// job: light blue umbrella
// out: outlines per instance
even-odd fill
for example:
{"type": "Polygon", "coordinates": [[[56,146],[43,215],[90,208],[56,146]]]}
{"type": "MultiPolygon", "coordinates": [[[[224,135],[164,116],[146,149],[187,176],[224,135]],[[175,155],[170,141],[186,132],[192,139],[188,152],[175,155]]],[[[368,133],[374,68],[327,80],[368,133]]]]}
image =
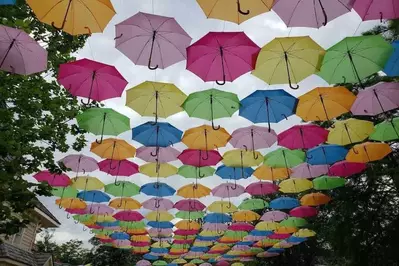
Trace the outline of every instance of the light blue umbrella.
{"type": "Polygon", "coordinates": [[[149,196],[163,197],[170,196],[174,195],[176,191],[175,189],[164,183],[159,182],[155,182],[153,183],[148,183],[142,186],[140,190],[143,193],[149,196]]]}
{"type": "Polygon", "coordinates": [[[107,202],[110,200],[110,196],[107,194],[101,191],[95,190],[91,190],[89,191],[82,191],[77,194],[77,197],[85,201],[91,202],[95,202],[99,203],[103,202],[107,202]]]}
{"type": "Polygon", "coordinates": [[[296,207],[300,206],[300,202],[297,199],[289,197],[281,197],[273,200],[269,203],[269,207],[273,209],[281,210],[284,209],[292,209],[296,207]]]}
{"type": "Polygon", "coordinates": [[[15,5],[16,4],[16,0],[0,0],[0,5],[15,5]]]}
{"type": "Polygon", "coordinates": [[[399,40],[392,42],[392,45],[394,49],[394,51],[390,58],[385,66],[384,70],[383,70],[387,76],[396,77],[394,76],[399,76],[399,40]]]}
{"type": "Polygon", "coordinates": [[[308,150],[306,155],[307,157],[307,162],[312,165],[320,165],[333,164],[339,161],[345,160],[345,158],[348,152],[348,150],[342,146],[338,145],[322,145],[308,150]]]}
{"type": "Polygon", "coordinates": [[[230,179],[234,180],[245,179],[249,178],[253,173],[254,171],[252,168],[248,167],[243,168],[239,167],[230,167],[223,165],[219,167],[218,167],[216,171],[216,175],[220,176],[223,179],[230,179]]]}

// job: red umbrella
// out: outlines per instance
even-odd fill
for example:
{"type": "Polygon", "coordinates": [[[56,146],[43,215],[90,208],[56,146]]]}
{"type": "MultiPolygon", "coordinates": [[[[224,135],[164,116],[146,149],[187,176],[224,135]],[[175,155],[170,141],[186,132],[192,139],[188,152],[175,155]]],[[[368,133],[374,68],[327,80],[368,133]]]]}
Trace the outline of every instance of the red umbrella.
{"type": "Polygon", "coordinates": [[[113,215],[114,218],[120,221],[140,221],[144,219],[144,218],[139,212],[133,211],[122,211],[113,215]]]}
{"type": "Polygon", "coordinates": [[[254,69],[258,53],[259,53],[260,49],[244,32],[210,32],[187,48],[187,69],[189,70],[205,81],[215,81],[219,85],[224,85],[228,81],[233,81],[240,76],[254,69]]]}
{"type": "Polygon", "coordinates": [[[201,211],[205,209],[206,207],[204,204],[197,200],[193,199],[183,199],[185,200],[181,200],[175,203],[174,208],[181,211],[201,211]]]}
{"type": "Polygon", "coordinates": [[[329,176],[336,176],[345,177],[350,176],[361,173],[362,172],[367,168],[367,164],[344,161],[340,161],[332,165],[329,170],[328,173],[329,176]]]}
{"type": "Polygon", "coordinates": [[[185,236],[194,235],[198,234],[198,230],[183,230],[179,229],[173,232],[175,233],[173,234],[178,235],[185,236]]]}
{"type": "Polygon", "coordinates": [[[294,217],[301,217],[299,218],[312,217],[317,216],[318,212],[319,211],[315,208],[308,206],[302,206],[292,209],[289,213],[290,215],[294,217]]]}
{"type": "Polygon", "coordinates": [[[289,238],[291,235],[292,234],[275,234],[277,233],[273,234],[267,237],[270,239],[279,239],[277,240],[285,239],[289,238]]]}
{"type": "Polygon", "coordinates": [[[190,149],[185,149],[178,157],[179,159],[183,164],[197,167],[212,166],[216,165],[218,163],[222,160],[222,156],[218,153],[220,152],[214,150],[206,151],[190,149]]]}
{"type": "Polygon", "coordinates": [[[47,182],[50,186],[61,187],[65,187],[69,186],[71,182],[69,177],[65,174],[57,174],[51,173],[47,170],[45,170],[35,174],[33,177],[39,182],[47,182]]]}
{"type": "Polygon", "coordinates": [[[326,141],[328,137],[329,131],[319,126],[310,124],[308,125],[298,125],[294,126],[278,135],[278,145],[285,147],[289,149],[307,149],[312,148],[326,141]]]}
{"type": "Polygon", "coordinates": [[[255,229],[256,228],[252,225],[247,223],[235,223],[231,225],[227,228],[230,230],[235,231],[251,231],[255,229]]]}

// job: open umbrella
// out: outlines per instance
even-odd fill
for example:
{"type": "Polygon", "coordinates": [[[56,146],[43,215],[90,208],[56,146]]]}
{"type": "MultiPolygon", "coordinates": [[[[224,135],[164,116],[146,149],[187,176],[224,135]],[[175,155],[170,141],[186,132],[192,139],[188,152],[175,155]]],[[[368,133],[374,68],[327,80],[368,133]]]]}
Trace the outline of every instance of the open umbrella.
{"type": "Polygon", "coordinates": [[[174,219],[174,216],[166,211],[160,211],[156,210],[158,211],[153,211],[147,214],[145,217],[148,221],[170,221],[174,219]]]}
{"type": "Polygon", "coordinates": [[[296,207],[300,206],[300,202],[297,199],[289,197],[281,197],[273,200],[269,203],[270,208],[278,210],[288,209],[292,209],[296,207]]]}
{"type": "Polygon", "coordinates": [[[345,186],[346,182],[347,181],[343,178],[335,177],[324,176],[320,176],[322,177],[315,178],[313,181],[313,186],[315,190],[331,190],[336,188],[345,186]]]}
{"type": "Polygon", "coordinates": [[[257,179],[262,180],[274,181],[286,179],[290,177],[291,171],[290,169],[286,168],[278,168],[270,167],[266,165],[261,165],[255,170],[253,174],[257,179]]]}
{"type": "MultiPolygon", "coordinates": [[[[202,219],[204,217],[205,213],[201,211],[178,211],[175,216],[178,218],[188,220],[195,220],[202,219]]],[[[191,232],[190,234],[192,234],[191,232]]]]}
{"type": "Polygon", "coordinates": [[[268,221],[279,222],[288,218],[290,216],[286,213],[281,211],[269,211],[265,213],[264,213],[260,219],[260,220],[264,221],[268,221]]]}
{"type": "Polygon", "coordinates": [[[290,150],[282,148],[280,148],[276,150],[271,152],[266,155],[264,161],[265,165],[272,167],[287,168],[291,168],[296,166],[304,162],[305,160],[305,154],[303,151],[299,150],[290,150]]]}
{"type": "Polygon", "coordinates": [[[110,196],[107,194],[101,191],[95,190],[89,190],[87,191],[82,191],[77,194],[77,197],[85,201],[90,202],[95,202],[99,203],[103,202],[107,202],[110,200],[110,196]]]}
{"type": "Polygon", "coordinates": [[[321,145],[312,149],[308,150],[306,154],[307,162],[308,163],[312,165],[322,165],[333,164],[339,161],[344,160],[348,152],[348,150],[342,146],[331,144],[333,145],[321,145]]]}
{"type": "Polygon", "coordinates": [[[310,190],[313,187],[312,182],[306,179],[289,179],[282,181],[279,185],[279,190],[284,193],[300,193],[304,191],[310,190]]]}
{"type": "MultiPolygon", "coordinates": [[[[254,153],[250,151],[242,150],[236,149],[238,150],[231,150],[224,153],[223,158],[223,162],[226,166],[231,167],[240,167],[241,171],[245,171],[243,169],[247,167],[259,166],[258,165],[263,161],[263,156],[257,150],[254,157],[254,153]]],[[[246,174],[242,173],[241,173],[242,178],[246,174]]]]}
{"type": "Polygon", "coordinates": [[[194,178],[198,179],[211,176],[215,173],[215,169],[211,167],[207,166],[203,167],[197,167],[189,165],[182,165],[178,170],[178,174],[186,178],[194,178]]]}
{"type": "Polygon", "coordinates": [[[217,129],[219,130],[215,130],[210,126],[205,125],[197,127],[186,130],[181,141],[185,144],[188,148],[193,149],[205,150],[206,151],[215,149],[226,146],[226,145],[231,138],[230,134],[223,128],[217,129]]]}
{"type": "Polygon", "coordinates": [[[136,149],[124,140],[121,140],[113,138],[110,138],[103,140],[101,144],[94,142],[91,145],[90,151],[94,153],[102,158],[106,159],[110,159],[110,163],[112,164],[113,160],[124,160],[131,157],[134,157],[136,149]]]}
{"type": "Polygon", "coordinates": [[[130,210],[128,211],[121,211],[113,215],[114,218],[120,221],[140,221],[144,219],[144,218],[139,212],[135,211],[130,211],[130,210]]]}
{"type": "Polygon", "coordinates": [[[212,166],[216,165],[218,162],[222,160],[222,158],[218,151],[213,150],[207,151],[203,150],[185,149],[178,157],[179,159],[183,164],[197,167],[212,166]]]}
{"type": "Polygon", "coordinates": [[[334,164],[329,168],[328,175],[331,176],[335,176],[346,177],[361,173],[362,172],[368,167],[365,163],[351,162],[345,161],[341,161],[334,164]]]}
{"type": "Polygon", "coordinates": [[[138,201],[131,198],[124,197],[126,198],[116,198],[112,200],[109,202],[109,206],[116,209],[128,210],[139,209],[141,208],[141,204],[138,201]]]}
{"type": "Polygon", "coordinates": [[[156,183],[148,183],[143,185],[140,190],[143,193],[149,196],[163,197],[167,196],[171,196],[175,194],[176,190],[164,183],[158,182],[154,182],[156,183]]]}
{"type": "Polygon", "coordinates": [[[210,195],[211,191],[211,189],[200,184],[191,184],[183,186],[177,190],[177,195],[185,198],[201,198],[210,195]]]}
{"type": "Polygon", "coordinates": [[[204,204],[197,200],[193,199],[183,199],[185,200],[181,200],[175,203],[173,207],[179,210],[184,211],[201,211],[205,209],[206,207],[204,204]]]}
{"type": "Polygon", "coordinates": [[[281,132],[278,136],[278,145],[285,147],[289,149],[307,149],[312,148],[320,144],[325,142],[327,140],[328,132],[327,130],[319,126],[310,124],[304,125],[296,125],[285,131],[281,132]]]}
{"type": "Polygon", "coordinates": [[[15,5],[16,4],[16,0],[0,0],[0,5],[15,5]]]}
{"type": "MultiPolygon", "coordinates": [[[[117,184],[113,183],[106,185],[105,186],[105,192],[116,197],[131,197],[137,195],[140,191],[140,187],[133,183],[126,181],[122,181],[118,183],[117,184]]],[[[122,200],[121,198],[121,202],[122,204],[122,200]]]]}
{"type": "Polygon", "coordinates": [[[64,158],[60,160],[66,168],[67,168],[77,173],[82,172],[86,173],[87,172],[91,172],[97,170],[99,167],[97,162],[94,158],[80,154],[71,154],[73,155],[68,155],[64,157],[64,158]]]}
{"type": "Polygon", "coordinates": [[[240,168],[242,167],[230,167],[223,165],[219,167],[218,167],[215,174],[219,176],[223,179],[236,180],[249,178],[253,173],[255,171],[250,167],[246,167],[242,169],[240,168]]]}
{"type": "Polygon", "coordinates": [[[372,133],[369,138],[372,140],[379,141],[392,141],[398,139],[399,139],[399,119],[397,116],[396,118],[390,119],[386,121],[381,122],[381,123],[376,125],[372,133]]]}
{"type": "Polygon", "coordinates": [[[374,130],[374,125],[371,121],[360,120],[352,118],[346,120],[336,121],[329,130],[329,133],[327,143],[341,145],[346,145],[364,141],[366,139],[367,139],[374,130]]]}
{"type": "Polygon", "coordinates": [[[207,223],[227,223],[232,221],[232,217],[226,214],[220,213],[208,213],[204,218],[204,222],[207,223]]]}
{"type": "Polygon", "coordinates": [[[323,175],[327,174],[329,170],[329,165],[312,165],[307,163],[303,163],[299,165],[293,168],[292,167],[292,171],[291,178],[314,178],[323,175]]]}
{"type": "Polygon", "coordinates": [[[392,153],[392,150],[389,144],[384,143],[380,143],[366,142],[367,143],[358,144],[352,147],[352,148],[348,153],[346,157],[346,161],[350,162],[359,163],[369,163],[375,161],[377,161],[382,159],[391,153],[392,153]]]}
{"type": "Polygon", "coordinates": [[[386,64],[383,71],[386,75],[391,77],[398,76],[399,76],[399,63],[398,65],[399,59],[399,41],[394,41],[392,44],[394,51],[393,53],[386,64]]]}
{"type": "Polygon", "coordinates": [[[262,199],[247,199],[245,200],[237,207],[241,210],[262,210],[269,206],[267,202],[262,199]]]}
{"type": "Polygon", "coordinates": [[[71,186],[77,189],[82,190],[100,190],[104,188],[104,183],[97,178],[96,177],[84,176],[79,176],[77,177],[72,179],[72,183],[71,186]]]}
{"type": "Polygon", "coordinates": [[[25,75],[29,75],[47,70],[47,51],[38,43],[26,33],[20,30],[1,25],[0,26],[0,68],[1,70],[17,74],[25,75]]]}
{"type": "Polygon", "coordinates": [[[304,218],[308,217],[312,217],[317,216],[318,212],[319,211],[315,208],[310,206],[299,206],[301,207],[297,207],[291,210],[290,210],[289,214],[294,217],[304,218]]]}
{"type": "Polygon", "coordinates": [[[382,21],[384,19],[395,19],[399,18],[399,6],[397,2],[388,0],[383,0],[379,1],[373,0],[357,0],[353,7],[355,11],[359,14],[363,21],[372,20],[378,20],[382,21]]]}
{"type": "Polygon", "coordinates": [[[56,201],[56,204],[60,206],[59,207],[67,209],[84,209],[88,206],[87,205],[85,202],[78,198],[65,198],[61,199],[57,199],[56,201]]]}
{"type": "Polygon", "coordinates": [[[39,172],[32,176],[39,182],[47,182],[50,186],[61,187],[66,187],[70,185],[71,183],[71,181],[69,177],[65,174],[61,174],[51,173],[50,171],[46,170],[39,172]]]}
{"type": "Polygon", "coordinates": [[[160,198],[154,197],[143,202],[142,204],[143,208],[155,211],[159,210],[160,211],[167,211],[175,207],[172,201],[168,199],[164,198],[160,198]]]}
{"type": "Polygon", "coordinates": [[[51,194],[58,197],[63,198],[73,198],[77,197],[78,190],[75,188],[71,186],[66,186],[68,187],[53,187],[51,191],[51,194]]]}
{"type": "Polygon", "coordinates": [[[217,186],[212,189],[212,195],[218,197],[225,198],[229,198],[229,200],[233,197],[237,197],[245,193],[245,189],[243,186],[236,184],[228,183],[224,183],[217,186]]]}
{"type": "Polygon", "coordinates": [[[198,223],[194,221],[182,220],[175,224],[175,227],[181,230],[199,230],[201,227],[202,226],[198,223]]]}
{"type": "Polygon", "coordinates": [[[258,182],[252,183],[245,188],[245,192],[246,192],[253,196],[267,195],[276,193],[278,191],[279,187],[273,183],[269,182],[263,182],[262,181],[258,182]]]}
{"type": "Polygon", "coordinates": [[[254,69],[255,65],[255,61],[260,49],[244,32],[210,32],[187,48],[187,69],[195,74],[204,81],[215,81],[219,85],[224,85],[228,81],[233,81],[240,76],[254,69]]]}
{"type": "Polygon", "coordinates": [[[98,165],[101,171],[116,177],[115,178],[115,182],[114,180],[115,185],[118,185],[117,178],[119,176],[123,176],[127,177],[139,173],[139,166],[136,164],[130,161],[126,160],[113,161],[109,159],[102,161],[98,163],[98,165]]]}
{"type": "Polygon", "coordinates": [[[159,178],[161,177],[164,178],[178,174],[177,173],[178,169],[174,166],[170,164],[164,163],[159,164],[155,163],[146,163],[148,164],[141,165],[140,168],[140,173],[141,173],[150,177],[154,177],[159,178]]]}
{"type": "Polygon", "coordinates": [[[180,153],[181,152],[177,150],[172,147],[147,147],[143,146],[139,148],[138,148],[136,152],[136,156],[141,159],[147,162],[153,162],[166,163],[177,160],[179,158],[177,158],[180,153]],[[154,154],[158,151],[158,156],[155,157],[151,154],[154,154]]]}
{"type": "Polygon", "coordinates": [[[317,206],[324,205],[330,202],[331,200],[332,199],[328,196],[322,193],[311,193],[305,195],[300,199],[301,205],[306,206],[317,206]]]}

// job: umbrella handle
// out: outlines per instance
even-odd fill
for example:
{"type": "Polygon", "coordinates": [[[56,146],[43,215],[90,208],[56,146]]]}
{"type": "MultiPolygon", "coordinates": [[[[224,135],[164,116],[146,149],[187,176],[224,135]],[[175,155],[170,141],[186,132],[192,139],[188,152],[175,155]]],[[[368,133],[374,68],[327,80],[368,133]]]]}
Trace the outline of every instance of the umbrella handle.
{"type": "MultiPolygon", "coordinates": [[[[122,207],[123,203],[122,205],[123,200],[122,202],[122,196],[120,202],[117,206],[118,208],[122,207]]],[[[119,183],[119,185],[120,185],[120,184],[119,183]]]]}
{"type": "Polygon", "coordinates": [[[60,28],[56,26],[55,27],[55,22],[52,22],[51,25],[57,30],[62,30],[65,26],[69,11],[73,0],[69,0],[66,12],[65,13],[64,18],[62,24],[60,28]]]}
{"type": "Polygon", "coordinates": [[[253,151],[253,157],[256,161],[259,157],[258,153],[257,155],[254,149],[253,151]]]}
{"type": "Polygon", "coordinates": [[[201,156],[202,160],[208,160],[209,158],[209,152],[210,151],[206,150],[206,157],[205,158],[201,156]]]}
{"type": "Polygon", "coordinates": [[[114,183],[115,186],[120,186],[121,185],[120,181],[119,183],[116,176],[114,183]]]}
{"type": "Polygon", "coordinates": [[[384,22],[383,21],[383,14],[384,13],[380,12],[380,23],[384,22]]]}
{"type": "Polygon", "coordinates": [[[96,143],[99,144],[101,144],[103,142],[103,138],[104,134],[105,126],[107,114],[108,113],[104,112],[103,117],[103,122],[101,134],[101,138],[99,142],[96,138],[96,143]]]}
{"type": "Polygon", "coordinates": [[[250,11],[249,10],[245,11],[242,11],[241,7],[240,0],[237,0],[237,9],[240,14],[245,15],[249,15],[250,13],[250,11]]]}
{"type": "Polygon", "coordinates": [[[354,153],[357,154],[359,154],[358,150],[357,152],[356,149],[354,147],[352,148],[354,153]]]}
{"type": "Polygon", "coordinates": [[[218,130],[222,127],[220,125],[216,126],[215,127],[214,122],[212,119],[212,129],[214,130],[218,130]]]}
{"type": "Polygon", "coordinates": [[[69,219],[71,218],[70,213],[67,213],[67,214],[66,218],[69,219]]]}
{"type": "Polygon", "coordinates": [[[154,204],[155,208],[159,209],[158,208],[160,207],[160,203],[159,200],[156,200],[155,202],[155,206],[154,204]]]}
{"type": "Polygon", "coordinates": [[[220,51],[221,61],[223,76],[223,80],[222,82],[216,81],[217,84],[221,86],[226,84],[226,78],[224,66],[224,55],[223,48],[221,45],[219,48],[220,51]]]}
{"type": "Polygon", "coordinates": [[[75,220],[74,223],[76,224],[80,224],[78,223],[80,222],[75,220]]]}
{"type": "MultiPolygon", "coordinates": [[[[231,188],[232,190],[236,190],[237,188],[237,184],[235,179],[234,187],[233,185],[231,188]]],[[[231,203],[230,204],[231,206],[231,203]]]]}
{"type": "Polygon", "coordinates": [[[294,90],[295,90],[299,89],[299,85],[296,85],[295,88],[292,84],[291,75],[289,65],[288,55],[287,52],[284,52],[286,67],[288,77],[289,87],[294,90]]]}
{"type": "Polygon", "coordinates": [[[216,84],[221,85],[219,86],[225,85],[226,82],[225,77],[225,75],[223,78],[223,82],[216,81],[216,84]]]}
{"type": "Polygon", "coordinates": [[[90,214],[94,214],[95,212],[96,211],[92,211],[92,207],[90,207],[90,211],[89,212],[90,214]]]}
{"type": "Polygon", "coordinates": [[[103,135],[102,135],[100,140],[95,139],[97,140],[94,141],[98,144],[101,144],[103,141],[103,135]]]}
{"type": "Polygon", "coordinates": [[[198,175],[200,178],[204,178],[205,176],[205,174],[201,173],[200,168],[199,166],[198,170],[199,168],[198,173],[198,175]]]}
{"type": "Polygon", "coordinates": [[[327,14],[325,9],[321,1],[322,0],[318,0],[323,13],[324,19],[325,20],[322,24],[324,25],[322,26],[326,26],[328,22],[327,14]]]}
{"type": "Polygon", "coordinates": [[[90,100],[92,99],[88,98],[86,99],[88,99],[87,102],[84,102],[82,98],[81,103],[85,106],[91,105],[90,104],[90,100]]]}
{"type": "Polygon", "coordinates": [[[309,155],[311,156],[307,156],[305,157],[309,160],[313,159],[313,155],[309,155]]]}
{"type": "Polygon", "coordinates": [[[114,37],[114,41],[115,40],[119,39],[123,37],[123,33],[118,36],[114,37]]]}
{"type": "Polygon", "coordinates": [[[87,231],[87,228],[85,227],[83,227],[83,231],[87,231]]]}
{"type": "Polygon", "coordinates": [[[158,67],[158,65],[157,65],[154,67],[151,66],[152,57],[154,45],[156,34],[158,32],[154,31],[153,32],[151,47],[150,54],[148,62],[148,68],[151,70],[156,70],[158,67]]]}
{"type": "Polygon", "coordinates": [[[159,147],[157,146],[155,150],[155,153],[153,153],[153,151],[149,154],[153,157],[157,157],[159,154],[159,147]]]}

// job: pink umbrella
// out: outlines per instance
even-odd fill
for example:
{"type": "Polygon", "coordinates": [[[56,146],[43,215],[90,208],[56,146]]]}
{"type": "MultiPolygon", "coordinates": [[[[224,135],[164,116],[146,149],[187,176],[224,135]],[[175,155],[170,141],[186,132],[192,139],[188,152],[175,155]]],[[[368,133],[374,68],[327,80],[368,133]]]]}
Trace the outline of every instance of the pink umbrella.
{"type": "Polygon", "coordinates": [[[148,66],[149,69],[154,70],[158,68],[164,69],[169,66],[186,59],[186,49],[190,44],[192,39],[176,21],[174,18],[161,16],[139,12],[133,16],[116,25],[116,48],[122,52],[126,56],[134,63],[138,65],[148,66]]]}
{"type": "Polygon", "coordinates": [[[399,5],[397,1],[387,0],[356,0],[353,7],[358,14],[359,14],[363,21],[370,20],[381,20],[385,19],[390,20],[399,18],[399,5]]]}
{"type": "Polygon", "coordinates": [[[292,235],[290,234],[275,234],[277,233],[273,234],[269,236],[268,237],[268,238],[273,239],[280,239],[278,240],[282,239],[286,239],[290,237],[292,235]]]}
{"type": "Polygon", "coordinates": [[[357,97],[350,111],[355,115],[374,116],[392,110],[399,108],[399,83],[390,83],[380,82],[380,83],[362,90],[358,93],[357,97]]]}
{"type": "Polygon", "coordinates": [[[260,48],[243,32],[210,32],[187,48],[187,69],[195,74],[204,81],[215,81],[219,85],[224,85],[226,81],[233,81],[240,76],[254,69],[257,56],[260,50],[260,48]]]}
{"type": "Polygon", "coordinates": [[[329,170],[328,175],[331,176],[335,176],[346,177],[361,173],[362,172],[367,168],[367,165],[363,163],[356,163],[344,161],[340,161],[332,165],[329,170]]]}
{"type": "Polygon", "coordinates": [[[304,218],[307,217],[312,217],[317,216],[318,212],[319,211],[315,208],[308,206],[301,206],[293,209],[289,212],[291,216],[296,217],[304,218]]]}
{"type": "Polygon", "coordinates": [[[354,0],[303,0],[275,0],[273,7],[273,9],[285,23],[289,27],[304,27],[319,28],[326,25],[329,22],[342,15],[350,12],[353,6],[354,0]]]}
{"type": "Polygon", "coordinates": [[[187,253],[186,256],[197,257],[199,257],[203,255],[205,253],[203,252],[193,252],[191,251],[187,253]]]}
{"type": "Polygon", "coordinates": [[[137,262],[136,265],[137,266],[151,266],[152,265],[151,262],[150,262],[146,260],[141,260],[137,262]]]}
{"type": "Polygon", "coordinates": [[[26,33],[20,30],[1,25],[0,26],[0,68],[1,70],[17,74],[28,75],[41,72],[47,69],[47,51],[26,33]]]}
{"type": "Polygon", "coordinates": [[[115,240],[114,239],[113,244],[116,246],[120,247],[129,246],[131,245],[131,241],[129,240],[115,240]]]}
{"type": "Polygon", "coordinates": [[[156,237],[152,237],[152,240],[158,242],[164,241],[168,241],[168,242],[173,240],[173,238],[171,237],[160,237],[162,238],[156,237]]]}
{"type": "Polygon", "coordinates": [[[244,241],[260,241],[266,238],[266,236],[261,236],[249,235],[245,237],[244,236],[244,241]]]}
{"type": "Polygon", "coordinates": [[[228,266],[231,264],[224,260],[221,261],[220,261],[215,265],[218,266],[228,266]]]}
{"type": "Polygon", "coordinates": [[[236,231],[251,231],[255,229],[256,228],[252,225],[247,223],[234,223],[228,227],[229,230],[236,231]]]}
{"type": "Polygon", "coordinates": [[[289,149],[307,149],[312,148],[326,141],[328,137],[329,131],[321,127],[316,125],[309,124],[307,125],[298,125],[294,126],[278,135],[278,145],[285,147],[289,149]]]}
{"type": "Polygon", "coordinates": [[[153,237],[165,236],[169,236],[173,233],[173,229],[169,228],[150,228],[148,231],[149,235],[153,237]]]}
{"type": "Polygon", "coordinates": [[[149,246],[149,242],[139,242],[133,241],[135,242],[131,242],[131,246],[138,247],[145,247],[149,246]]]}
{"type": "Polygon", "coordinates": [[[250,249],[250,247],[246,245],[236,245],[232,247],[232,250],[245,251],[250,249]]]}
{"type": "Polygon", "coordinates": [[[180,152],[172,147],[147,147],[143,146],[136,150],[136,156],[141,159],[147,162],[153,162],[166,163],[177,160],[179,158],[177,158],[180,154],[180,152]],[[156,150],[159,149],[158,152],[158,156],[154,156],[151,154],[156,154],[156,150]]]}
{"type": "Polygon", "coordinates": [[[208,263],[203,263],[198,266],[212,266],[212,264],[208,263]]]}
{"type": "Polygon", "coordinates": [[[228,198],[237,197],[245,193],[245,189],[243,186],[236,184],[228,183],[224,183],[222,184],[221,184],[212,189],[212,192],[213,196],[224,198],[228,198]]]}
{"type": "Polygon", "coordinates": [[[226,251],[220,250],[210,250],[206,253],[211,254],[222,254],[226,251]]]}
{"type": "Polygon", "coordinates": [[[90,172],[94,171],[98,169],[98,165],[96,160],[94,158],[80,154],[76,154],[72,155],[69,155],[65,157],[61,160],[65,167],[70,169],[75,172],[90,172]]]}
{"type": "Polygon", "coordinates": [[[197,167],[212,166],[216,165],[218,163],[222,160],[222,156],[220,155],[218,151],[212,150],[206,151],[190,149],[185,149],[178,157],[178,158],[183,164],[197,167]]]}
{"type": "Polygon", "coordinates": [[[58,77],[58,82],[64,86],[72,95],[88,98],[87,105],[91,99],[97,101],[101,101],[112,98],[120,97],[124,89],[128,83],[114,66],[109,65],[86,59],[83,59],[63,64],[60,65],[58,77]]]}
{"type": "Polygon", "coordinates": [[[202,229],[208,231],[226,231],[228,229],[228,225],[227,225],[223,223],[205,223],[204,225],[203,223],[202,229]]]}
{"type": "Polygon", "coordinates": [[[175,208],[181,211],[201,211],[205,209],[206,207],[205,205],[198,200],[194,199],[184,199],[175,203],[174,208],[175,208]]]}
{"type": "Polygon", "coordinates": [[[191,239],[184,239],[186,240],[182,239],[176,239],[172,242],[175,244],[190,244],[195,240],[191,239]]]}
{"type": "Polygon", "coordinates": [[[313,178],[327,174],[329,170],[329,166],[327,165],[311,165],[307,163],[303,163],[291,169],[292,170],[291,177],[292,178],[313,178]]]}
{"type": "Polygon", "coordinates": [[[120,221],[140,221],[144,219],[144,218],[139,212],[133,211],[122,211],[113,215],[114,218],[120,221]]]}
{"type": "Polygon", "coordinates": [[[120,176],[130,176],[139,173],[139,166],[136,164],[128,160],[120,160],[118,161],[110,159],[106,159],[98,163],[98,165],[101,171],[109,174],[113,176],[116,176],[114,183],[117,184],[117,177],[120,176]]]}
{"type": "Polygon", "coordinates": [[[173,234],[177,235],[186,236],[190,235],[194,235],[198,234],[198,230],[183,230],[179,229],[173,232],[175,233],[173,234]]]}
{"type": "Polygon", "coordinates": [[[142,205],[145,209],[147,209],[155,211],[159,210],[160,211],[167,211],[174,208],[174,204],[171,200],[164,198],[158,198],[154,197],[150,199],[143,202],[142,205]]]}
{"type": "Polygon", "coordinates": [[[74,209],[69,208],[65,209],[65,211],[71,214],[77,214],[82,215],[87,214],[87,210],[85,209],[74,209]]]}
{"type": "Polygon", "coordinates": [[[266,182],[255,182],[257,183],[253,183],[246,187],[245,191],[253,196],[267,195],[272,194],[277,192],[279,188],[278,186],[272,183],[266,182]]]}
{"type": "Polygon", "coordinates": [[[260,219],[260,220],[265,221],[269,221],[278,222],[286,219],[290,216],[286,213],[281,211],[270,211],[265,213],[264,213],[260,219]]]}
{"type": "Polygon", "coordinates": [[[90,206],[86,207],[85,212],[86,210],[86,214],[91,214],[100,215],[98,214],[105,215],[109,215],[113,214],[114,210],[114,209],[104,204],[91,204],[90,206]]]}
{"type": "Polygon", "coordinates": [[[70,185],[71,183],[70,178],[65,174],[55,174],[51,173],[47,170],[44,170],[32,176],[39,182],[47,182],[50,186],[57,187],[66,187],[70,185]]]}

